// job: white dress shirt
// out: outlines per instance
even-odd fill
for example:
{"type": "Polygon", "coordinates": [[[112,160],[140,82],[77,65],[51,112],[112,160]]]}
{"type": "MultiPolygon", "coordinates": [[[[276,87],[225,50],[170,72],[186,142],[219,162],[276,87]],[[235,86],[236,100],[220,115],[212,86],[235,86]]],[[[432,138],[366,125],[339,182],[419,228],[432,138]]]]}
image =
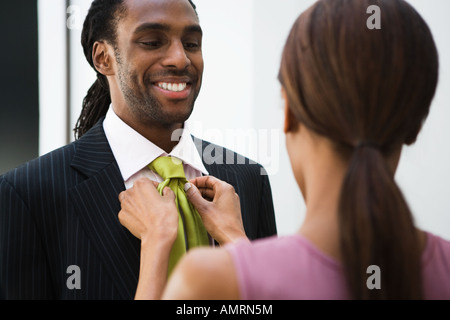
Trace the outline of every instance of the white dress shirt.
{"type": "MultiPolygon", "coordinates": [[[[175,157],[183,161],[185,173],[187,180],[204,175],[209,174],[204,165],[187,127],[185,125],[183,130],[178,143],[169,154],[141,135],[118,117],[111,106],[110,107],[105,118],[103,125],[106,136],[123,178],[126,189],[131,188],[136,180],[142,177],[146,177],[157,182],[162,182],[163,180],[159,175],[148,168],[149,164],[158,157],[163,156],[170,156],[175,157]]],[[[179,134],[174,134],[174,139],[178,140],[179,134]]]]}

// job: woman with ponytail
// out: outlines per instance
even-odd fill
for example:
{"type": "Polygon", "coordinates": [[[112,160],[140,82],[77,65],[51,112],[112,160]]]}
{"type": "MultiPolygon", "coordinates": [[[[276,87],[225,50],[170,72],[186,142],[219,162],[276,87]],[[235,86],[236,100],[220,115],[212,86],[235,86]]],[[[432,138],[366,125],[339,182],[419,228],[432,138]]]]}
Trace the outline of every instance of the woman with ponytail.
{"type": "MultiPolygon", "coordinates": [[[[186,186],[188,198],[197,207],[210,233],[224,248],[192,250],[182,261],[173,274],[161,297],[171,299],[397,299],[450,299],[450,242],[416,227],[413,215],[394,178],[403,146],[414,143],[428,114],[438,80],[438,55],[432,35],[425,21],[405,0],[320,0],[299,16],[292,28],[284,48],[279,75],[285,106],[285,124],[286,144],[295,178],[306,203],[306,216],[298,232],[290,236],[274,237],[252,242],[245,239],[234,190],[225,183],[211,177],[197,178],[186,186]],[[381,13],[381,29],[371,30],[366,27],[367,7],[377,5],[381,13]]],[[[130,230],[146,224],[138,211],[129,204],[143,201],[137,190],[131,190],[121,195],[123,222],[130,230]]],[[[138,298],[159,298],[149,293],[138,298]]]]}

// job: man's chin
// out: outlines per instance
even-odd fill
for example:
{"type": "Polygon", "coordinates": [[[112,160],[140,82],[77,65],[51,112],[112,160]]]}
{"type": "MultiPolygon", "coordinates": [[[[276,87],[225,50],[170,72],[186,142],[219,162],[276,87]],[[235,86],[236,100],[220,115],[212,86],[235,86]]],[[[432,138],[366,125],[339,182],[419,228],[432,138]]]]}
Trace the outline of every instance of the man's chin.
{"type": "Polygon", "coordinates": [[[153,114],[151,117],[152,122],[155,123],[168,127],[173,126],[179,124],[183,124],[188,120],[191,115],[193,110],[189,108],[189,110],[182,111],[178,110],[178,111],[174,110],[174,112],[165,112],[157,114],[153,114]]]}

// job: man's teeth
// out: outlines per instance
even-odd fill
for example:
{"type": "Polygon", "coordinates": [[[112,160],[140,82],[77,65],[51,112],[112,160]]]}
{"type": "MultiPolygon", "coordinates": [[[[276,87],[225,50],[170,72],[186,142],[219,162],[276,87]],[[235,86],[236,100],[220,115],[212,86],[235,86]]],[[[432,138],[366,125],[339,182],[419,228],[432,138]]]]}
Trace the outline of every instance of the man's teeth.
{"type": "Polygon", "coordinates": [[[187,86],[187,83],[170,83],[160,82],[162,83],[158,83],[158,86],[163,89],[166,90],[175,92],[179,92],[185,90],[187,86]]]}

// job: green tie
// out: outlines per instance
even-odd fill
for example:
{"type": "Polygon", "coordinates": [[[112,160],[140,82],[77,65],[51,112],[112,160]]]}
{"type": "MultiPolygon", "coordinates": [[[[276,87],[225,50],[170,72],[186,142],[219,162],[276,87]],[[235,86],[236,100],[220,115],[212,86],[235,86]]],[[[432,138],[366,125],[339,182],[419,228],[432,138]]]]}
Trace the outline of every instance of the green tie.
{"type": "Polygon", "coordinates": [[[185,254],[187,249],[195,247],[209,244],[208,234],[198,213],[194,207],[188,201],[184,190],[184,186],[187,182],[184,171],[182,161],[176,158],[168,157],[159,157],[152,162],[148,167],[159,175],[165,180],[158,185],[158,190],[161,195],[166,186],[170,187],[175,194],[176,198],[176,202],[179,214],[178,229],[178,234],[170,254],[169,263],[168,275],[170,275],[173,269],[181,257],[185,254]]]}

